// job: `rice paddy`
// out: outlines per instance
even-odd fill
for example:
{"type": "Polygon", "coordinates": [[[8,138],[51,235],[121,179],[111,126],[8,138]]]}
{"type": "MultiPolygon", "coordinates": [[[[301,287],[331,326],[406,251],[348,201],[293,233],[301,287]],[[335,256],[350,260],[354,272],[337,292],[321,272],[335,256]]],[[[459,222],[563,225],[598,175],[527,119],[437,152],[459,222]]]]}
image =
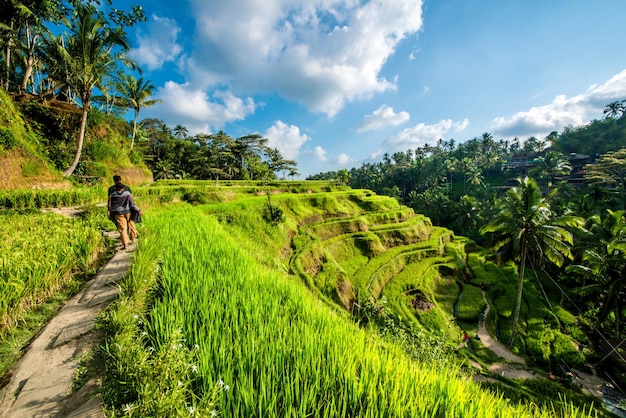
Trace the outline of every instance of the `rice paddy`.
{"type": "MultiPolygon", "coordinates": [[[[126,314],[109,313],[108,327],[115,330],[107,341],[112,368],[119,366],[105,384],[108,388],[103,394],[113,416],[185,416],[264,417],[422,417],[457,417],[584,416],[589,415],[564,404],[556,410],[514,405],[484,391],[467,379],[451,361],[444,359],[431,365],[411,360],[402,349],[359,327],[346,314],[329,307],[292,277],[265,265],[238,243],[207,206],[183,206],[156,209],[146,218],[144,228],[152,233],[144,234],[136,263],[149,265],[149,260],[141,261],[142,251],[151,251],[154,268],[140,268],[142,280],[153,288],[134,303],[131,292],[117,303],[126,314]]],[[[232,214],[231,223],[246,215],[232,214]]]]}

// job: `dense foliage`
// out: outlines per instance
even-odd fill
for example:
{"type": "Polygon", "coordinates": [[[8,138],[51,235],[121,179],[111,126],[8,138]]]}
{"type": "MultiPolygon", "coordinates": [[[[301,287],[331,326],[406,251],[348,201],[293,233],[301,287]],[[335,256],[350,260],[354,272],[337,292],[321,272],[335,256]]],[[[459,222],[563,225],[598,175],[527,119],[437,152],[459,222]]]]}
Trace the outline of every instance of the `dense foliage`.
{"type": "MultiPolygon", "coordinates": [[[[2,0],[0,6],[5,12],[0,19],[0,46],[1,86],[18,101],[31,129],[37,134],[36,141],[44,146],[43,152],[65,176],[72,175],[82,181],[109,178],[112,170],[130,165],[148,166],[156,179],[186,178],[197,179],[275,179],[281,173],[282,177],[298,175],[295,161],[285,159],[278,150],[267,145],[268,140],[255,134],[232,138],[223,132],[211,135],[199,134],[188,138],[185,126],[168,127],[160,120],[137,121],[141,109],[159,102],[151,98],[156,88],[151,82],[133,74],[142,70],[126,55],[130,47],[124,28],[147,20],[141,6],[133,6],[128,10],[113,8],[113,0],[107,0],[108,15],[102,12],[101,1],[47,0],[42,2],[2,0]],[[132,110],[133,118],[130,124],[122,118],[128,110],[132,110]]],[[[0,131],[0,149],[10,149],[19,145],[8,131],[0,131]]]]}
{"type": "MultiPolygon", "coordinates": [[[[579,323],[586,323],[587,331],[595,346],[625,365],[624,359],[612,349],[623,337],[622,325],[626,319],[626,295],[622,280],[624,255],[622,241],[625,228],[626,116],[623,101],[607,105],[604,118],[576,128],[568,128],[562,133],[553,132],[543,140],[532,137],[525,141],[494,141],[489,133],[459,144],[451,140],[385,156],[380,163],[366,163],[362,167],[314,175],[310,179],[337,179],[357,188],[369,188],[381,194],[396,197],[400,202],[429,217],[434,224],[444,226],[472,239],[482,246],[492,249],[492,258],[497,261],[514,260],[518,263],[520,282],[518,297],[507,302],[508,310],[517,305],[513,317],[517,319],[520,300],[531,303],[532,297],[523,294],[523,287],[542,286],[541,291],[567,309],[577,313],[579,323]],[[523,199],[530,183],[535,191],[533,199],[523,199]],[[525,208],[525,212],[512,210],[516,205],[525,208]],[[545,241],[545,231],[554,236],[545,241]],[[550,224],[550,218],[559,221],[558,225],[550,224]],[[545,263],[549,259],[556,261],[557,265],[545,263]],[[530,240],[523,238],[528,232],[530,240]]],[[[562,332],[568,330],[561,318],[559,326],[562,332]]]]}

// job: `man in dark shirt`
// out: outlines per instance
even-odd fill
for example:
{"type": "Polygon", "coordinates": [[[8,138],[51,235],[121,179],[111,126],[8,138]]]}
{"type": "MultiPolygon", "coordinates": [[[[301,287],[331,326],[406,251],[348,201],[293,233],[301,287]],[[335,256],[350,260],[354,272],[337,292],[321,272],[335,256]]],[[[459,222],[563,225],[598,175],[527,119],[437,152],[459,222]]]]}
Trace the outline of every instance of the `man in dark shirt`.
{"type": "Polygon", "coordinates": [[[115,191],[109,195],[108,202],[108,215],[110,219],[114,219],[117,227],[120,234],[124,250],[128,249],[129,235],[131,243],[137,236],[136,229],[130,227],[131,222],[131,209],[138,212],[142,216],[142,211],[138,208],[133,199],[132,194],[125,189],[125,185],[121,183],[115,184],[115,191]]]}
{"type": "MultiPolygon", "coordinates": [[[[118,185],[122,185],[122,179],[120,175],[114,175],[113,178],[114,184],[108,188],[108,196],[115,192],[118,185]]],[[[138,237],[138,233],[136,229],[136,225],[131,218],[127,223],[127,227],[128,235],[131,237],[138,237]]],[[[132,196],[132,192],[129,186],[124,185],[124,190],[129,192],[132,196]]],[[[109,218],[117,227],[117,222],[113,217],[109,216],[109,218]]],[[[133,238],[131,238],[132,242],[133,238]]]]}

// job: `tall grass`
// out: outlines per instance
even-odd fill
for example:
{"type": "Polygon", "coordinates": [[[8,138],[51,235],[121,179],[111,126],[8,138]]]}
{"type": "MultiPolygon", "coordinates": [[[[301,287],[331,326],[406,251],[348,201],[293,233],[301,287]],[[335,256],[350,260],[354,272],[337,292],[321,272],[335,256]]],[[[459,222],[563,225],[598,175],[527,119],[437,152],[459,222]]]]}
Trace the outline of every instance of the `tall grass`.
{"type": "MultiPolygon", "coordinates": [[[[200,207],[187,207],[166,211],[155,211],[145,220],[144,227],[158,235],[163,247],[159,267],[141,269],[153,272],[145,282],[157,284],[148,300],[123,314],[117,313],[118,323],[128,323],[131,336],[107,341],[107,350],[117,362],[110,365],[110,370],[117,371],[116,364],[123,365],[121,379],[105,379],[105,400],[113,407],[112,414],[136,416],[181,416],[218,414],[225,417],[461,417],[486,417],[555,416],[554,411],[514,406],[481,390],[458,373],[451,363],[421,364],[407,358],[400,348],[383,342],[318,301],[298,282],[262,266],[242,249],[220,226],[214,218],[205,214],[200,207]],[[115,385],[125,396],[115,397],[115,385]]],[[[566,405],[562,416],[585,415],[566,405]]],[[[117,308],[133,306],[129,299],[122,299],[117,308]]]]}
{"type": "Polygon", "coordinates": [[[102,259],[106,246],[100,230],[101,222],[106,221],[104,213],[87,215],[80,219],[69,219],[55,214],[44,214],[34,211],[0,211],[0,297],[0,375],[2,375],[21,354],[21,349],[46,323],[65,299],[78,290],[85,277],[96,269],[102,259]]]}
{"type": "Polygon", "coordinates": [[[69,219],[58,215],[33,213],[22,214],[14,212],[0,212],[0,240],[3,244],[0,248],[0,331],[15,325],[23,314],[44,301],[60,289],[70,280],[72,273],[80,272],[85,273],[104,246],[104,240],[100,232],[94,225],[79,219],[69,219]]]}
{"type": "Polygon", "coordinates": [[[65,189],[17,190],[0,191],[0,208],[3,207],[9,209],[41,208],[86,205],[98,202],[106,202],[106,190],[101,186],[65,189]]]}

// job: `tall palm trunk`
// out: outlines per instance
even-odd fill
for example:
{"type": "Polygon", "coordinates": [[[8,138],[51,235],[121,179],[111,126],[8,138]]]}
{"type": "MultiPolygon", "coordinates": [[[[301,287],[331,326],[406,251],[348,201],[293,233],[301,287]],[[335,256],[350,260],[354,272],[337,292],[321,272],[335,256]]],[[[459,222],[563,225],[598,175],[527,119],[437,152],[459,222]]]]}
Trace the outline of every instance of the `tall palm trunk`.
{"type": "Polygon", "coordinates": [[[136,133],[136,123],[138,116],[139,110],[137,109],[135,109],[133,123],[132,133],[131,144],[130,149],[132,150],[133,149],[136,133]]]}
{"type": "MultiPolygon", "coordinates": [[[[10,84],[10,66],[11,56],[12,38],[10,35],[6,43],[5,58],[6,56],[5,62],[6,66],[5,71],[5,77],[6,83],[5,90],[9,92],[10,84]]],[[[12,33],[14,25],[14,22],[15,21],[11,20],[10,25],[10,30],[12,33]]]]}
{"type": "Polygon", "coordinates": [[[30,29],[30,25],[26,25],[26,37],[28,49],[27,54],[26,68],[25,68],[21,86],[21,91],[26,92],[28,85],[32,75],[33,69],[35,62],[35,47],[37,40],[38,35],[33,35],[31,39],[30,29]]]}
{"type": "Polygon", "coordinates": [[[88,113],[90,105],[90,100],[88,99],[83,102],[83,106],[80,127],[79,136],[76,153],[73,161],[69,168],[62,172],[64,176],[69,176],[73,173],[77,166],[79,162],[81,156],[84,139],[85,135],[87,120],[88,113]]]}
{"type": "Polygon", "coordinates": [[[519,269],[518,276],[518,287],[512,329],[512,333],[508,345],[512,346],[516,337],[517,329],[521,307],[521,303],[523,294],[523,287],[525,270],[525,266],[527,255],[527,244],[525,240],[522,244],[521,252],[521,256],[519,269]]]}

